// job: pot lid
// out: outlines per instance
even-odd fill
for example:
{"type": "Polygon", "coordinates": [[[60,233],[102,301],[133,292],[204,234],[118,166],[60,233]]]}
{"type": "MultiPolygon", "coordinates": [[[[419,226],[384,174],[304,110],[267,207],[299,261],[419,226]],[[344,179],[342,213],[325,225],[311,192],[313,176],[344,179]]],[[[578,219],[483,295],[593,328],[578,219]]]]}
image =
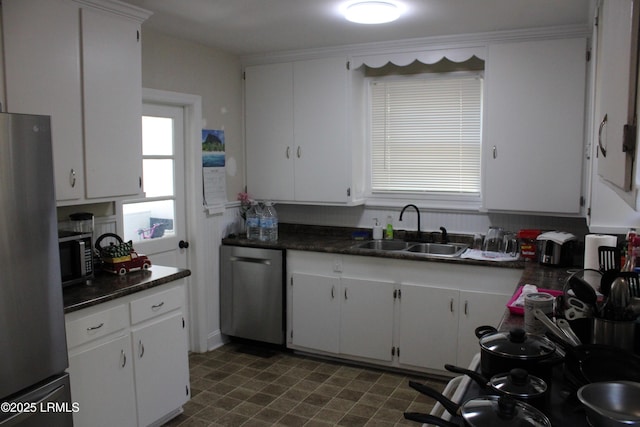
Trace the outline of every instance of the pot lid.
{"type": "Polygon", "coordinates": [[[490,333],[481,337],[479,342],[481,347],[493,354],[508,358],[519,359],[542,359],[547,357],[554,353],[556,348],[555,344],[546,338],[541,336],[527,334],[522,328],[515,328],[508,332],[500,332],[490,333]]]}
{"type": "Polygon", "coordinates": [[[545,381],[533,375],[529,375],[526,370],[519,368],[514,368],[509,373],[497,375],[492,377],[489,383],[492,388],[512,397],[517,398],[531,399],[543,395],[547,389],[547,385],[545,381]]]}
{"type": "Polygon", "coordinates": [[[461,409],[461,413],[467,424],[471,426],[485,427],[488,426],[496,427],[503,426],[527,426],[550,427],[551,423],[547,417],[537,409],[526,403],[517,401],[511,397],[505,396],[498,397],[494,396],[483,396],[465,402],[461,409]]]}

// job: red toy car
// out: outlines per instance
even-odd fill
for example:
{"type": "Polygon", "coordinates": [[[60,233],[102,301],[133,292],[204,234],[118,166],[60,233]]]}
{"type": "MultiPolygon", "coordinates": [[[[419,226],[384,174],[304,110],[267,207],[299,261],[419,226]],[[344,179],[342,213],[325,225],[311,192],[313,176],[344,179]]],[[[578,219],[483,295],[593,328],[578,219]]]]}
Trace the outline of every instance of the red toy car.
{"type": "Polygon", "coordinates": [[[131,271],[143,269],[146,270],[151,267],[151,262],[146,255],[139,254],[132,250],[129,255],[115,258],[103,258],[103,269],[110,272],[120,275],[124,275],[131,271]]]}

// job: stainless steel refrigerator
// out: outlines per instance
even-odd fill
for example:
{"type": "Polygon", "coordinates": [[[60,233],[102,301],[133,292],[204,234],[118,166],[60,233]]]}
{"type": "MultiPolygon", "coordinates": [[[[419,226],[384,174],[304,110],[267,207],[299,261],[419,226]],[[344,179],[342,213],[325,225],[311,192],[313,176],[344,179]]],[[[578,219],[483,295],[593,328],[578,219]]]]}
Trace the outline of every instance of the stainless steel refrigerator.
{"type": "Polygon", "coordinates": [[[46,116],[0,113],[0,378],[0,426],[72,426],[72,414],[74,407],[70,397],[69,378],[64,371],[68,367],[59,256],[50,125],[50,118],[46,116]]]}

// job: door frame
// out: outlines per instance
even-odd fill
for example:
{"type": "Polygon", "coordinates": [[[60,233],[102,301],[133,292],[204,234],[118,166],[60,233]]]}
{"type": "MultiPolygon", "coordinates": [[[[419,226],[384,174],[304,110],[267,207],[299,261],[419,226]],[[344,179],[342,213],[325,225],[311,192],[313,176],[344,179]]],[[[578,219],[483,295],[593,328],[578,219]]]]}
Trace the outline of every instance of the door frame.
{"type": "Polygon", "coordinates": [[[203,218],[202,214],[203,198],[203,187],[201,175],[202,161],[202,100],[202,96],[147,88],[143,88],[142,92],[143,102],[162,104],[182,107],[185,113],[184,122],[184,142],[186,223],[186,238],[190,243],[190,252],[187,258],[191,275],[187,278],[188,282],[187,290],[189,309],[190,326],[189,330],[191,350],[197,352],[207,352],[207,331],[206,292],[204,278],[205,254],[198,243],[198,230],[203,230],[203,218]]]}

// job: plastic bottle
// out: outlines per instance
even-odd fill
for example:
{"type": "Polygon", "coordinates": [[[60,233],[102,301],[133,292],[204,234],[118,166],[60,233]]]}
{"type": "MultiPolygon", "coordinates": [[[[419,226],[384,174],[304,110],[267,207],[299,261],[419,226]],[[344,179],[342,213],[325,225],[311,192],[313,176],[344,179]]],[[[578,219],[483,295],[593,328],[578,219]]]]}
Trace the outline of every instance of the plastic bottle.
{"type": "Polygon", "coordinates": [[[246,219],[245,223],[246,231],[246,235],[247,239],[252,240],[260,240],[260,220],[261,212],[260,207],[256,201],[252,201],[251,205],[249,209],[246,214],[246,219]]]}
{"type": "Polygon", "coordinates": [[[393,219],[391,215],[390,214],[387,218],[387,222],[386,227],[384,239],[393,239],[393,219]]]}
{"type": "Polygon", "coordinates": [[[276,242],[278,238],[278,219],[276,211],[271,202],[266,202],[264,208],[260,217],[260,240],[266,242],[276,242]]]}

